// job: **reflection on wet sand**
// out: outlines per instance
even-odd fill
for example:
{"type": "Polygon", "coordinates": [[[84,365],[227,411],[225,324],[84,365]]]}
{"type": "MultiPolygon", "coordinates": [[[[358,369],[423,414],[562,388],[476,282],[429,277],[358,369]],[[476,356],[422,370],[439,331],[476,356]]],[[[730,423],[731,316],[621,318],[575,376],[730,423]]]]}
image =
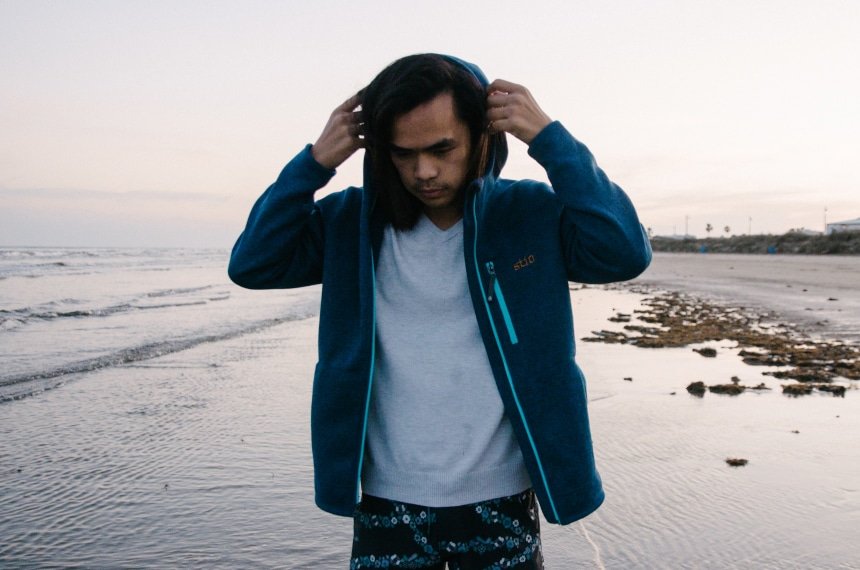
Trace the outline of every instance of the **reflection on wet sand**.
{"type": "MultiPolygon", "coordinates": [[[[815,389],[844,397],[847,381],[860,379],[860,348],[842,341],[830,340],[815,340],[789,324],[777,322],[773,313],[761,313],[748,308],[728,307],[699,299],[679,292],[653,291],[640,286],[634,289],[639,293],[648,295],[642,302],[642,308],[633,310],[633,314],[617,312],[608,321],[624,323],[623,330],[600,330],[581,340],[588,342],[628,344],[644,348],[682,347],[712,341],[729,341],[742,350],[737,353],[747,365],[780,368],[763,373],[782,380],[794,380],[798,383],[783,385],[783,393],[794,396],[809,394],[815,389]]],[[[733,378],[731,383],[708,386],[710,392],[736,395],[748,388],[733,378]]],[[[693,382],[687,389],[691,393],[704,396],[704,383],[693,382]]],[[[715,357],[718,351],[711,347],[692,349],[705,357],[715,357]]],[[[768,389],[763,383],[750,389],[768,389]]]]}

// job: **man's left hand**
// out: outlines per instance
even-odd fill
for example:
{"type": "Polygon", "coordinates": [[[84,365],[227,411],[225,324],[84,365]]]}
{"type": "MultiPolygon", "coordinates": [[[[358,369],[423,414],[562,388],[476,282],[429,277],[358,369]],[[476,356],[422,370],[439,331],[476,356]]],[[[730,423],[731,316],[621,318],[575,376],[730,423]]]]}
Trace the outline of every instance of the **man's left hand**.
{"type": "Polygon", "coordinates": [[[526,87],[500,79],[496,79],[487,88],[487,118],[489,122],[488,127],[491,133],[508,132],[528,145],[542,129],[552,122],[550,118],[540,107],[526,87]]]}

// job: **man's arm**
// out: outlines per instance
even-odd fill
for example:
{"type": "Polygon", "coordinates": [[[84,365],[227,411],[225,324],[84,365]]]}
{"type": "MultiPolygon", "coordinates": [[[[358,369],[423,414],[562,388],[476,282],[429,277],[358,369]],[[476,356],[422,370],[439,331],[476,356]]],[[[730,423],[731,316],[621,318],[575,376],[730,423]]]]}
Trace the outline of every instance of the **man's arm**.
{"type": "Polygon", "coordinates": [[[529,154],[545,168],[555,194],[563,205],[560,232],[566,255],[568,278],[573,281],[599,283],[631,279],[646,269],[651,259],[650,243],[630,200],[622,190],[608,179],[586,147],[572,136],[560,123],[552,121],[541,109],[525,87],[497,79],[488,88],[488,117],[490,130],[508,132],[529,145],[529,154]]]}
{"type": "Polygon", "coordinates": [[[335,173],[335,169],[363,145],[359,113],[354,110],[359,102],[357,94],[337,107],[331,115],[322,133],[313,146],[309,145],[285,167],[276,181],[257,201],[251,211],[245,228],[233,248],[228,269],[229,276],[235,283],[246,288],[259,289],[300,287],[320,283],[322,276],[324,230],[320,211],[313,198],[315,191],[323,187],[335,173]]]}

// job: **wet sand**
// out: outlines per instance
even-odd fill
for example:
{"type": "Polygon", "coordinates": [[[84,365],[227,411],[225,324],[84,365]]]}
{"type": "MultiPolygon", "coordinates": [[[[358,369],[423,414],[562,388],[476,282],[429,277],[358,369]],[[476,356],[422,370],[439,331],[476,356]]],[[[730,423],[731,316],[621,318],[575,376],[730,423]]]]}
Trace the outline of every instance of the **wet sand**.
{"type": "Polygon", "coordinates": [[[774,312],[778,318],[795,323],[811,335],[860,343],[860,256],[757,255],[656,253],[652,264],[645,273],[631,283],[685,292],[733,306],[743,305],[774,312]]]}
{"type": "MultiPolygon", "coordinates": [[[[314,506],[309,434],[309,412],[318,319],[312,316],[137,363],[89,372],[41,395],[0,405],[0,537],[0,566],[341,568],[348,565],[352,520],[326,515],[314,506]]],[[[579,363],[586,373],[595,453],[607,492],[607,502],[590,517],[565,527],[542,524],[547,568],[703,568],[824,569],[857,567],[855,536],[860,524],[860,460],[853,442],[860,430],[859,381],[840,381],[850,387],[844,398],[818,391],[800,398],[785,396],[779,387],[790,382],[767,375],[785,367],[745,364],[738,341],[700,338],[692,345],[657,348],[581,341],[599,330],[623,332],[626,325],[653,325],[640,319],[648,295],[635,291],[589,287],[572,289],[579,363]],[[728,384],[734,376],[747,387],[765,383],[769,390],[748,390],[736,396],[707,392],[702,398],[686,393],[689,383],[728,384]],[[628,323],[608,320],[620,313],[635,315],[628,323]],[[743,467],[729,467],[727,458],[747,459],[743,467]],[[714,349],[713,358],[692,349],[714,349]]],[[[858,314],[829,308],[856,303],[851,260],[831,285],[815,285],[816,277],[845,259],[812,259],[805,270],[802,259],[707,256],[658,256],[653,267],[632,286],[665,284],[722,301],[729,311],[737,302],[777,311],[792,294],[811,302],[827,294],[841,301],[818,301],[848,331],[858,314]]]]}
{"type": "MultiPolygon", "coordinates": [[[[153,359],[147,363],[94,371],[43,395],[2,405],[0,490],[0,566],[167,567],[218,568],[343,568],[348,566],[352,521],[323,513],[314,506],[309,434],[310,400],[318,319],[311,317],[153,359]]],[[[801,398],[785,397],[778,389],[780,382],[762,373],[774,367],[745,365],[734,342],[711,341],[687,347],[643,348],[626,344],[578,343],[578,360],[587,375],[593,440],[608,499],[596,513],[567,527],[542,524],[547,568],[625,569],[630,568],[851,568],[856,555],[853,538],[860,523],[860,462],[849,434],[860,433],[860,392],[855,389],[843,398],[817,393],[801,398]],[[686,394],[685,387],[695,379],[710,384],[725,383],[734,375],[745,384],[767,383],[773,390],[729,396],[708,393],[703,399],[686,394]],[[748,459],[747,466],[734,468],[724,462],[729,456],[748,459]],[[714,347],[718,356],[706,359],[691,348],[714,347]]],[[[644,295],[624,291],[589,288],[571,291],[579,338],[606,327],[622,331],[624,323],[610,322],[609,317],[641,308],[644,295]]]]}
{"type": "MultiPolygon", "coordinates": [[[[793,368],[776,363],[751,365],[744,361],[742,340],[701,333],[694,324],[680,334],[665,334],[659,343],[580,342],[597,330],[630,334],[629,326],[662,326],[678,324],[644,320],[686,303],[685,321],[697,320],[710,333],[711,319],[699,320],[700,300],[690,297],[655,308],[651,294],[607,290],[596,296],[589,289],[573,289],[572,297],[578,321],[578,360],[587,374],[595,451],[607,492],[607,503],[590,517],[567,528],[547,527],[545,534],[549,555],[566,564],[552,567],[619,568],[856,568],[859,559],[851,537],[860,522],[860,459],[849,440],[860,431],[860,382],[843,378],[833,381],[847,388],[843,398],[818,390],[802,397],[787,396],[781,387],[799,384],[793,379],[776,378],[773,374],[793,368]],[[709,391],[698,397],[685,389],[694,381],[709,386],[763,386],[731,395],[709,391]],[[570,539],[574,532],[588,538],[585,545],[570,539]],[[731,467],[729,459],[746,459],[744,466],[731,467]],[[621,314],[632,315],[630,321],[614,318],[621,314]]],[[[759,318],[754,311],[738,311],[727,299],[724,309],[708,308],[714,320],[732,314],[718,327],[724,334],[758,328],[758,322],[792,347],[793,330],[759,318]]],[[[665,292],[656,298],[673,300],[665,292]]]]}

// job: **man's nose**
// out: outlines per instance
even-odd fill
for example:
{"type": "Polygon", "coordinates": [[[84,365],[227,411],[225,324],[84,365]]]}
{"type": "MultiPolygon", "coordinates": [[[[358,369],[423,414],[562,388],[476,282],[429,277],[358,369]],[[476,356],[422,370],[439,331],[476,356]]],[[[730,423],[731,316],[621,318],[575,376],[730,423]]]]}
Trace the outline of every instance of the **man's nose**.
{"type": "Polygon", "coordinates": [[[438,174],[438,168],[432,157],[423,154],[419,154],[416,161],[415,170],[415,178],[421,180],[429,180],[435,178],[438,174]]]}

